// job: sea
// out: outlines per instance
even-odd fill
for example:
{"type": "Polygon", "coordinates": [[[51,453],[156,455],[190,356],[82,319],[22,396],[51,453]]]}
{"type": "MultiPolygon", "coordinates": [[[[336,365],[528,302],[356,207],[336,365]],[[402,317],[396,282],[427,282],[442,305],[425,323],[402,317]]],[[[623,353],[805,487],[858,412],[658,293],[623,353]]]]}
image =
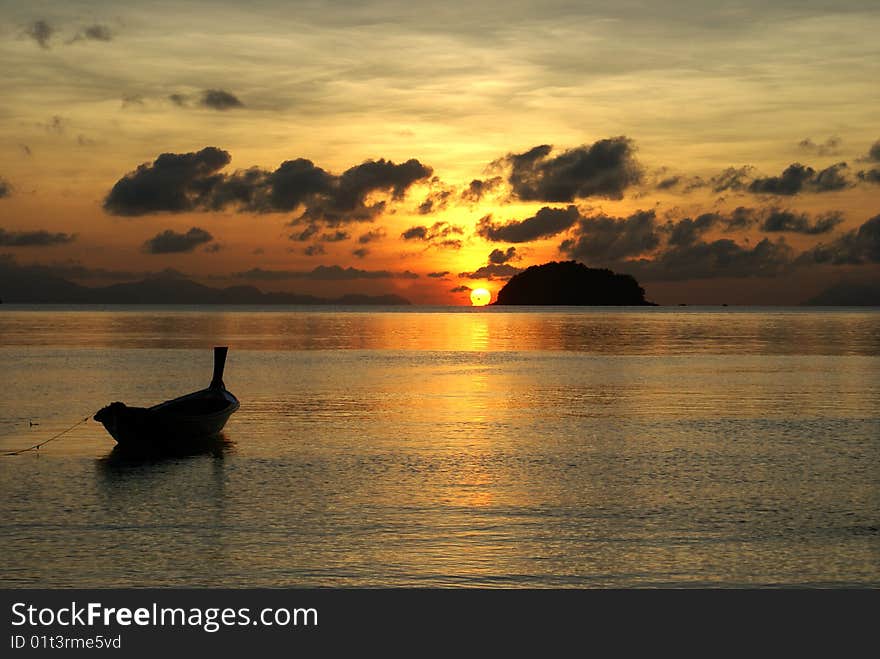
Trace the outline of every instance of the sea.
{"type": "Polygon", "coordinates": [[[681,307],[666,308],[62,307],[1,305],[0,310],[0,452],[16,451],[62,434],[38,450],[0,457],[0,587],[477,587],[503,588],[880,587],[880,309],[681,307]],[[92,414],[114,400],[145,407],[208,386],[215,344],[230,346],[224,381],[242,403],[220,438],[190,454],[142,458],[123,454],[92,414]]]}

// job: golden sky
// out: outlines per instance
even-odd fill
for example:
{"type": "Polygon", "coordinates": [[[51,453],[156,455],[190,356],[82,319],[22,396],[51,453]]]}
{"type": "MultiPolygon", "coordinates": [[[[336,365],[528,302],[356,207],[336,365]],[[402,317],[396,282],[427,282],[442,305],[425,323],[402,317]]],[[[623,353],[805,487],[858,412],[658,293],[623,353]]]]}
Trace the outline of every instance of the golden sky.
{"type": "Polygon", "coordinates": [[[240,284],[321,295],[394,292],[424,304],[466,304],[468,287],[499,290],[508,276],[527,265],[570,258],[636,275],[652,300],[664,303],[798,303],[836,282],[877,281],[880,238],[880,132],[876,110],[880,101],[880,5],[873,2],[480,2],[173,2],[3,2],[0,36],[4,92],[0,108],[0,256],[19,265],[41,263],[91,286],[127,280],[171,268],[212,286],[240,284]]]}

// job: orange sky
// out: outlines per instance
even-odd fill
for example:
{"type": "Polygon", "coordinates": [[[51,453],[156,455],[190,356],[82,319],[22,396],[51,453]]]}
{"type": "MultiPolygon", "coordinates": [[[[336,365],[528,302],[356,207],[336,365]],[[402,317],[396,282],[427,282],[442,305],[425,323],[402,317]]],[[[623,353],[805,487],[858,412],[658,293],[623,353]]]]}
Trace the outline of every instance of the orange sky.
{"type": "Polygon", "coordinates": [[[470,287],[498,291],[514,268],[568,258],[635,274],[655,302],[797,303],[837,281],[877,281],[880,243],[870,219],[880,214],[877,104],[880,100],[877,3],[736,3],[669,2],[662,10],[607,2],[424,4],[390,1],[365,3],[219,2],[66,2],[2,3],[0,44],[6,75],[0,138],[0,251],[20,264],[78,265],[101,274],[84,283],[104,283],[173,268],[214,286],[239,284],[322,295],[396,292],[419,304],[466,304],[470,287]],[[197,154],[207,146],[229,153],[229,163],[209,170],[161,169],[159,154],[197,154]],[[320,180],[283,179],[279,166],[307,158],[320,180]],[[685,242],[674,243],[679,222],[713,215],[685,242]],[[355,268],[343,278],[319,278],[317,266],[355,268]],[[493,249],[497,276],[464,277],[489,264],[493,249]],[[527,162],[516,157],[539,145],[553,146],[527,162]],[[488,189],[479,199],[465,191],[476,178],[488,189]],[[128,180],[126,199],[112,197],[113,185],[128,180]],[[382,173],[358,166],[385,160],[382,173]],[[425,176],[402,167],[414,158],[425,176]],[[243,183],[250,168],[259,181],[243,183]],[[142,178],[131,174],[146,163],[142,178]]]}

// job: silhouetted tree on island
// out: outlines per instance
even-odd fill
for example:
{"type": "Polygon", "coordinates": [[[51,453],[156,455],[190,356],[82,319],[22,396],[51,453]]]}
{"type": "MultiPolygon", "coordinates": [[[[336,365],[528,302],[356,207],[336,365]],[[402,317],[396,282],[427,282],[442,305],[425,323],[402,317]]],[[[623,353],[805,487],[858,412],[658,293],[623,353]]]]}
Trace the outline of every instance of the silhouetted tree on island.
{"type": "Polygon", "coordinates": [[[583,306],[608,306],[613,305],[654,306],[644,298],[645,291],[631,275],[615,273],[607,269],[595,269],[574,261],[553,262],[531,267],[516,275],[499,291],[495,305],[560,305],[583,306]]]}

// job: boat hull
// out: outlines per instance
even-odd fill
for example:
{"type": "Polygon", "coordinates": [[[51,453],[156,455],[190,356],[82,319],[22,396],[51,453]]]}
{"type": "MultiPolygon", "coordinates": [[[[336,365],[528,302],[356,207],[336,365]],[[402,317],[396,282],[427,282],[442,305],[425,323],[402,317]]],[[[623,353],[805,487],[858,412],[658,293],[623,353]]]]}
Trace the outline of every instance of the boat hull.
{"type": "Polygon", "coordinates": [[[190,443],[215,437],[222,431],[230,416],[240,407],[237,399],[228,392],[208,389],[149,408],[130,407],[120,402],[115,402],[99,411],[95,416],[117,443],[125,447],[169,449],[184,443],[190,443]],[[194,407],[207,407],[210,403],[210,409],[202,413],[192,413],[194,407]]]}

